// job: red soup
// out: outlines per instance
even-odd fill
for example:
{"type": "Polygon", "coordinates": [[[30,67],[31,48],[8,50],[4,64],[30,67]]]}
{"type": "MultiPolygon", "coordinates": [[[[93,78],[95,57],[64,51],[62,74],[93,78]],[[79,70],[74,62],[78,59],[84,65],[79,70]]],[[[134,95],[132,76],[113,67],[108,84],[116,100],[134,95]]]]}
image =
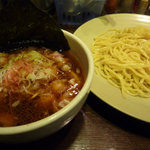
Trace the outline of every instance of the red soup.
{"type": "Polygon", "coordinates": [[[41,119],[51,115],[59,110],[69,103],[79,92],[81,90],[84,81],[81,69],[79,65],[67,52],[63,53],[55,52],[45,48],[38,49],[33,47],[28,48],[19,50],[14,53],[10,53],[8,54],[4,53],[0,53],[0,126],[16,126],[25,124],[33,122],[41,119]]]}

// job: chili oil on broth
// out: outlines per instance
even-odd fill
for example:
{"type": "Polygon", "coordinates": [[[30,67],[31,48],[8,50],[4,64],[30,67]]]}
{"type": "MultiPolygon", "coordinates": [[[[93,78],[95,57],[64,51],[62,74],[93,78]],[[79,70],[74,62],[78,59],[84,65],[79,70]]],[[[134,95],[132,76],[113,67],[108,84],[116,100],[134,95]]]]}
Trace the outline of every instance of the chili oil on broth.
{"type": "Polygon", "coordinates": [[[14,53],[10,53],[8,54],[4,53],[0,53],[0,115],[0,126],[16,126],[25,124],[33,122],[41,119],[51,115],[59,110],[68,104],[79,92],[83,86],[84,80],[82,69],[77,61],[68,52],[61,53],[44,48],[29,47],[29,48],[22,49],[18,50],[14,53]]]}

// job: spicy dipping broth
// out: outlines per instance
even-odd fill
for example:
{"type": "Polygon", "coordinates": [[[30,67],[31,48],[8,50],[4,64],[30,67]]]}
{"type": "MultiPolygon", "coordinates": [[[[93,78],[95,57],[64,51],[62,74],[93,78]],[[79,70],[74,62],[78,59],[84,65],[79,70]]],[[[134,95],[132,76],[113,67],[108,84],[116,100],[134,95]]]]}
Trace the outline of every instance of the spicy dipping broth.
{"type": "Polygon", "coordinates": [[[82,71],[80,66],[78,62],[70,55],[68,51],[61,53],[44,48],[29,47],[29,48],[19,50],[14,53],[0,53],[0,125],[1,127],[22,125],[37,121],[51,115],[59,110],[65,106],[78,94],[82,87],[84,83],[84,79],[82,71]]]}

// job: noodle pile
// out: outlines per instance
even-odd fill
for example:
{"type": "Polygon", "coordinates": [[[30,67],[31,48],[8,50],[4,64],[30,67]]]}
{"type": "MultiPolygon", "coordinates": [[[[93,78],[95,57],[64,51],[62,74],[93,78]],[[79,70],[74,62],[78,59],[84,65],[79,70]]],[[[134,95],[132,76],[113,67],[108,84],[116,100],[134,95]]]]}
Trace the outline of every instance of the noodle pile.
{"type": "Polygon", "coordinates": [[[94,42],[91,49],[92,50],[96,74],[101,75],[105,78],[113,85],[118,88],[120,88],[123,95],[128,94],[135,96],[146,97],[150,97],[150,28],[146,28],[146,27],[141,26],[139,27],[131,27],[122,29],[111,29],[106,31],[105,33],[101,34],[94,38],[94,42]]]}

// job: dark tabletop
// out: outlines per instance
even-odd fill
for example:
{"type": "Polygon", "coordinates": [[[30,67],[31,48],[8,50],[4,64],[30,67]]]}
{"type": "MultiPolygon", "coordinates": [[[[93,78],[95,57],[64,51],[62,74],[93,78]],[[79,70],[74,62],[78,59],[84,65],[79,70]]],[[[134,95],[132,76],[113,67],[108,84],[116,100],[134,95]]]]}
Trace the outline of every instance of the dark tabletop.
{"type": "MultiPolygon", "coordinates": [[[[62,129],[53,135],[37,141],[29,143],[19,144],[0,144],[0,150],[54,150],[111,150],[150,150],[150,124],[136,119],[126,115],[111,107],[98,98],[92,93],[90,93],[85,104],[81,110],[75,118],[67,125],[62,129]]],[[[69,31],[73,31],[72,29],[68,29],[69,31]]]]}

